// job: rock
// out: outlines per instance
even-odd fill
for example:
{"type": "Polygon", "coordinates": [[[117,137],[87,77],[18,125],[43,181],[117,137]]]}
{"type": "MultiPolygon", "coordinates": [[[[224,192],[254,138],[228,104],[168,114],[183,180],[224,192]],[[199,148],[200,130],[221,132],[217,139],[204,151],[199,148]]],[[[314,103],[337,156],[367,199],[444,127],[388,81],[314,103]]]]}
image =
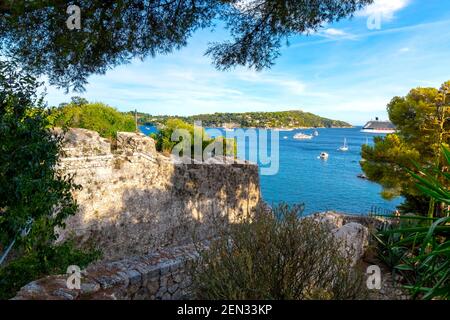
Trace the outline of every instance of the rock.
{"type": "Polygon", "coordinates": [[[344,222],[344,219],[342,214],[334,213],[336,212],[329,212],[319,213],[312,216],[312,218],[316,221],[323,223],[328,227],[330,231],[334,229],[342,227],[344,222]]]}
{"type": "Polygon", "coordinates": [[[160,284],[159,279],[152,279],[154,280],[149,280],[147,283],[147,288],[149,293],[153,295],[154,294],[158,292],[160,288],[160,284]]]}
{"type": "Polygon", "coordinates": [[[353,265],[364,256],[365,251],[368,246],[368,234],[369,236],[368,228],[358,223],[352,222],[346,224],[339,228],[337,228],[332,231],[337,240],[342,240],[342,248],[343,254],[351,260],[353,265]]]}
{"type": "Polygon", "coordinates": [[[117,152],[124,153],[128,155],[132,155],[135,153],[142,153],[147,155],[156,156],[156,152],[155,143],[153,139],[141,133],[122,132],[118,132],[116,140],[116,148],[117,152]]]}
{"type": "Polygon", "coordinates": [[[89,279],[83,278],[80,285],[81,294],[83,295],[87,295],[92,294],[100,290],[100,284],[94,281],[89,279]]]}
{"type": "Polygon", "coordinates": [[[85,157],[92,156],[111,155],[111,144],[107,139],[100,137],[99,133],[94,131],[89,130],[80,128],[71,128],[65,133],[59,128],[57,128],[52,131],[57,135],[64,135],[63,144],[63,150],[64,156],[69,158],[76,157],[85,157]]]}

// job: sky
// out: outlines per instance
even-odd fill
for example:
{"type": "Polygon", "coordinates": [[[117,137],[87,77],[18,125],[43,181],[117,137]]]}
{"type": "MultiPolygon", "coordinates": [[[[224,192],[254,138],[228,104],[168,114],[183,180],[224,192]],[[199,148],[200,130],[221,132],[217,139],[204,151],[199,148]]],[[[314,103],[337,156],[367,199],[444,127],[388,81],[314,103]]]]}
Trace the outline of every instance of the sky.
{"type": "Polygon", "coordinates": [[[225,35],[225,30],[202,30],[194,34],[185,48],[165,56],[151,57],[114,68],[103,75],[94,75],[89,77],[85,92],[81,94],[59,90],[54,87],[47,87],[47,100],[50,106],[69,101],[72,95],[82,96],[91,101],[104,102],[122,111],[136,110],[156,115],[192,115],[202,113],[301,110],[359,125],[377,117],[387,119],[386,106],[394,96],[405,96],[413,87],[438,87],[450,78],[450,0],[375,0],[374,4],[357,13],[352,19],[347,19],[331,25],[326,25],[317,33],[307,36],[296,36],[289,39],[290,45],[282,47],[281,54],[271,69],[257,72],[241,66],[228,71],[219,71],[214,68],[209,57],[204,54],[209,43],[225,35]]]}

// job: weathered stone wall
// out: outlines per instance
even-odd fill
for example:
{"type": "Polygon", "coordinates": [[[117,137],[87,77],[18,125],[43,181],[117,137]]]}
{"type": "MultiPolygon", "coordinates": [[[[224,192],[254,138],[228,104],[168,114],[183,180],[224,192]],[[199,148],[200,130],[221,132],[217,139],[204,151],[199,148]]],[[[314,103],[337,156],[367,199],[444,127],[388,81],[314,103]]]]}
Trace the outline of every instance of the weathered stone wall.
{"type": "Polygon", "coordinates": [[[80,300],[85,299],[108,300],[149,300],[162,299],[166,300],[185,299],[192,298],[190,291],[191,280],[186,267],[199,256],[192,244],[184,246],[162,249],[146,255],[132,257],[112,262],[106,262],[90,265],[87,269],[82,271],[82,275],[80,283],[80,289],[68,289],[67,282],[69,275],[60,275],[50,276],[31,282],[22,288],[12,300],[80,300]]]}
{"type": "MultiPolygon", "coordinates": [[[[69,275],[57,275],[44,278],[29,283],[20,290],[14,299],[61,299],[65,300],[84,299],[162,299],[166,300],[194,298],[190,291],[191,281],[188,266],[199,257],[198,252],[193,244],[183,246],[160,249],[145,255],[130,257],[112,262],[100,262],[89,266],[82,273],[81,286],[79,290],[67,288],[67,280],[69,275]]],[[[327,212],[308,217],[326,224],[338,240],[342,240],[342,249],[344,254],[355,263],[363,258],[368,245],[367,240],[368,227],[379,222],[375,219],[367,217],[360,217],[338,214],[334,212],[327,212]]],[[[203,249],[208,247],[208,242],[202,242],[203,249]]]]}
{"type": "Polygon", "coordinates": [[[60,240],[73,238],[82,246],[92,246],[101,249],[105,259],[118,259],[126,256],[143,254],[164,247],[181,245],[189,243],[194,239],[203,239],[213,234],[215,226],[231,221],[236,222],[242,217],[253,212],[260,203],[259,179],[257,166],[246,162],[230,164],[220,163],[188,164],[177,163],[171,159],[156,152],[154,140],[142,134],[128,133],[118,133],[116,142],[113,146],[95,132],[83,129],[72,129],[66,134],[64,143],[65,156],[61,158],[60,167],[67,173],[75,175],[75,182],[84,188],[75,192],[75,197],[80,207],[79,213],[68,219],[66,229],[60,232],[60,240]]]}

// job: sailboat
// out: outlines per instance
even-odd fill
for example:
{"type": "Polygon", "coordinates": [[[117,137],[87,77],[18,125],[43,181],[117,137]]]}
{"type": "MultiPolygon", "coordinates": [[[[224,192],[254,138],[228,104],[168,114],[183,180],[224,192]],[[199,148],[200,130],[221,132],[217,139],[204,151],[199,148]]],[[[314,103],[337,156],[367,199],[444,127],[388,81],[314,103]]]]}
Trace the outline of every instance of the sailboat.
{"type": "Polygon", "coordinates": [[[319,134],[319,133],[316,129],[313,134],[314,136],[318,136],[319,134]]]}
{"type": "Polygon", "coordinates": [[[344,152],[349,150],[349,147],[348,149],[346,138],[344,138],[344,145],[340,147],[339,146],[339,150],[344,152]]]}

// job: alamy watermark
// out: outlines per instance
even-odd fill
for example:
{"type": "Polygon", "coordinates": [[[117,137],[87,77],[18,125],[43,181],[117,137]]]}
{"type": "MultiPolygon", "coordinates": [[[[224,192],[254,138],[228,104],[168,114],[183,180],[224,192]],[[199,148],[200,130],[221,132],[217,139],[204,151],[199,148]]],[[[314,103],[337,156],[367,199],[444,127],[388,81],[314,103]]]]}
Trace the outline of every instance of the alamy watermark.
{"type": "Polygon", "coordinates": [[[380,290],[381,288],[381,270],[379,266],[375,265],[372,265],[367,268],[366,273],[368,276],[366,282],[367,288],[370,290],[380,290]]]}
{"type": "Polygon", "coordinates": [[[81,270],[79,266],[75,265],[72,265],[67,268],[67,272],[65,273],[69,274],[69,276],[66,281],[66,285],[68,289],[73,290],[73,289],[80,290],[81,288],[81,270]]]}
{"type": "Polygon", "coordinates": [[[66,25],[69,30],[80,30],[81,28],[81,10],[79,6],[75,5],[70,5],[69,7],[68,5],[66,12],[69,16],[66,21],[66,25]]]}
{"type": "Polygon", "coordinates": [[[381,12],[377,12],[372,14],[367,18],[367,28],[370,30],[379,30],[381,29],[382,21],[382,14],[381,12]]]}

